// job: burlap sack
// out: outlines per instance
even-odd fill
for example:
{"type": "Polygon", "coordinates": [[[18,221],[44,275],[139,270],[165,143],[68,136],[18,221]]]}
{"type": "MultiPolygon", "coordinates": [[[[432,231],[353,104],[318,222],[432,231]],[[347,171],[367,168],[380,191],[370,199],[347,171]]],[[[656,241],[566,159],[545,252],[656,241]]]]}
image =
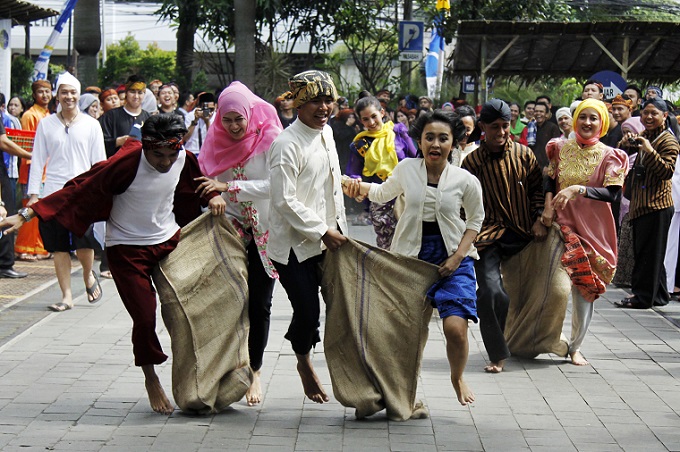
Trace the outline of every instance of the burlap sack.
{"type": "Polygon", "coordinates": [[[515,356],[533,358],[542,353],[551,353],[561,356],[566,356],[568,351],[567,339],[561,334],[571,287],[571,281],[560,261],[565,249],[558,226],[554,225],[549,231],[548,238],[543,242],[532,241],[524,250],[502,263],[503,284],[510,299],[510,303],[504,333],[510,352],[515,356]]]}
{"type": "Polygon", "coordinates": [[[225,216],[216,217],[206,213],[182,229],[180,241],[176,249],[161,262],[154,274],[154,280],[161,302],[162,316],[171,338],[173,359],[172,376],[174,400],[183,411],[206,413],[218,411],[241,399],[252,382],[247,342],[249,329],[248,315],[247,260],[244,244],[225,216]]]}
{"type": "Polygon", "coordinates": [[[388,418],[403,420],[424,415],[422,405],[415,403],[418,376],[424,347],[428,336],[428,325],[433,309],[425,298],[426,291],[439,277],[436,267],[423,261],[396,255],[372,246],[350,240],[337,251],[326,253],[322,283],[322,293],[327,306],[324,340],[324,348],[335,397],[344,406],[356,408],[356,418],[363,418],[386,408],[388,418]]]}

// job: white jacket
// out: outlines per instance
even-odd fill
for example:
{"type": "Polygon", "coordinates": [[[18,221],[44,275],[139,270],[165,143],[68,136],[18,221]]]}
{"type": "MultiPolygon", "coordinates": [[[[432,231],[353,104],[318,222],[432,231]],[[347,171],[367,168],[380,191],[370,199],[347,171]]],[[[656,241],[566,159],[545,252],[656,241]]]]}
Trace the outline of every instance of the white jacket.
{"type": "MultiPolygon", "coordinates": [[[[423,158],[410,158],[402,161],[396,166],[391,176],[383,184],[371,184],[368,196],[372,202],[385,203],[404,193],[405,206],[397,224],[390,251],[412,257],[417,257],[421,248],[423,209],[427,187],[427,171],[423,158]]],[[[466,229],[470,229],[479,232],[484,218],[484,212],[481,185],[477,178],[465,170],[449,164],[442,173],[438,184],[435,211],[438,224],[449,256],[455,252],[466,229]],[[466,220],[460,217],[461,208],[465,210],[466,220]]],[[[475,247],[473,245],[467,255],[475,259],[479,258],[475,247]]]]}

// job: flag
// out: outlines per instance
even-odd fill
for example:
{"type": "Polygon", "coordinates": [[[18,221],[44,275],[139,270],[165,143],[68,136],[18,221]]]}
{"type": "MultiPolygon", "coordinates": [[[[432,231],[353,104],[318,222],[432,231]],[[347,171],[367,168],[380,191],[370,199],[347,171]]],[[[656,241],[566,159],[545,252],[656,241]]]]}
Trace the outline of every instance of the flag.
{"type": "Polygon", "coordinates": [[[78,0],[66,0],[64,6],[52,32],[47,41],[36,62],[33,73],[32,78],[33,81],[47,79],[47,75],[49,66],[49,61],[55,45],[62,31],[65,24],[68,20],[78,0]]]}
{"type": "Polygon", "coordinates": [[[438,97],[441,87],[443,73],[445,41],[440,32],[439,27],[440,27],[441,15],[435,19],[432,30],[429,48],[425,63],[425,69],[426,81],[428,92],[428,97],[434,99],[438,97]]]}

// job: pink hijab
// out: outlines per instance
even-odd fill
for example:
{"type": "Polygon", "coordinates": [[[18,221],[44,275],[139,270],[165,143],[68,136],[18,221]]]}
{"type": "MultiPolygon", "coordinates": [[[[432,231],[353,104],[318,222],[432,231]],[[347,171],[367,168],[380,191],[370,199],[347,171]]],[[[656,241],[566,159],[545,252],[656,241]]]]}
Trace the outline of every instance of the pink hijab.
{"type": "Polygon", "coordinates": [[[246,161],[259,154],[266,152],[273,141],[283,129],[275,107],[254,94],[241,82],[234,81],[220,94],[215,119],[211,124],[204,142],[199,154],[199,163],[202,172],[209,177],[213,177],[246,161]],[[236,112],[242,115],[247,121],[247,129],[243,138],[239,140],[234,140],[222,124],[222,116],[229,112],[236,112]]]}

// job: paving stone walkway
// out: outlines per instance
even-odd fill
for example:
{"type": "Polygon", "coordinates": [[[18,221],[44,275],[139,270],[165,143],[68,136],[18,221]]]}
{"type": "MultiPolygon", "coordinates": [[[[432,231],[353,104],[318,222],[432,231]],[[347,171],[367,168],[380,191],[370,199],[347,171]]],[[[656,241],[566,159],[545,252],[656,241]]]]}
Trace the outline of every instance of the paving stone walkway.
{"type": "MultiPolygon", "coordinates": [[[[290,344],[283,339],[292,311],[280,285],[275,291],[271,333],[263,365],[264,402],[258,407],[248,407],[243,401],[216,415],[196,417],[177,411],[169,417],[152,413],[145,395],[141,370],[133,366],[130,339],[131,324],[111,281],[103,281],[104,297],[100,303],[90,306],[82,295],[73,310],[62,313],[43,313],[51,289],[31,296],[0,314],[0,327],[23,312],[41,313],[37,321],[0,341],[0,449],[6,451],[248,451],[328,450],[333,451],[584,451],[680,451],[680,330],[672,321],[680,316],[680,302],[652,311],[626,311],[611,304],[626,294],[621,289],[612,289],[596,303],[595,316],[582,350],[592,365],[578,368],[555,356],[544,355],[532,360],[510,359],[503,374],[492,375],[483,372],[486,356],[477,325],[470,325],[470,358],[465,376],[478,399],[471,407],[460,407],[451,387],[440,320],[433,318],[430,324],[430,336],[424,357],[418,396],[430,410],[430,418],[397,423],[387,420],[383,412],[361,422],[331,397],[331,402],[320,406],[304,399],[290,344]]],[[[322,347],[317,348],[313,362],[327,390],[331,390],[322,347]]],[[[164,387],[171,389],[171,361],[159,368],[164,387]]],[[[170,351],[169,337],[159,317],[160,336],[165,350],[170,351]]],[[[568,314],[564,330],[568,334],[570,318],[568,314]]],[[[354,236],[371,236],[359,230],[354,236]]]]}

